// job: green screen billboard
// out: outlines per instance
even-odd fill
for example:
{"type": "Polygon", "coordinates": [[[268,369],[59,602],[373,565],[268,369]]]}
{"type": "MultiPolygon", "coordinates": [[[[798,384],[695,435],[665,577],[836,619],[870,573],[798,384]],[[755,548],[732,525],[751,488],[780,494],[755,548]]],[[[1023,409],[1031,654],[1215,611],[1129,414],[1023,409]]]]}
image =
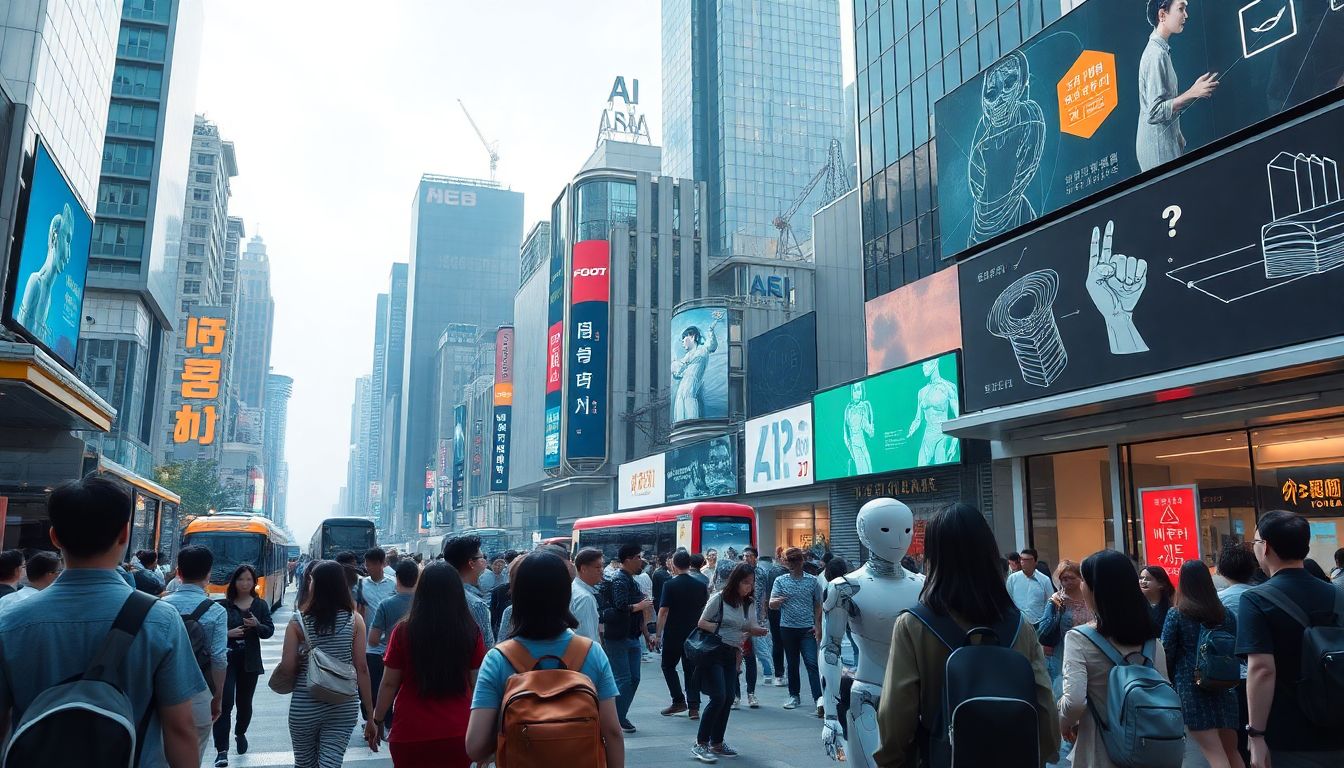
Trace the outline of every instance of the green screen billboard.
{"type": "Polygon", "coordinates": [[[960,441],[943,433],[942,423],[960,414],[958,361],[955,353],[948,354],[872,376],[852,383],[820,392],[814,396],[816,480],[824,481],[924,467],[958,463],[961,459],[960,441]]]}

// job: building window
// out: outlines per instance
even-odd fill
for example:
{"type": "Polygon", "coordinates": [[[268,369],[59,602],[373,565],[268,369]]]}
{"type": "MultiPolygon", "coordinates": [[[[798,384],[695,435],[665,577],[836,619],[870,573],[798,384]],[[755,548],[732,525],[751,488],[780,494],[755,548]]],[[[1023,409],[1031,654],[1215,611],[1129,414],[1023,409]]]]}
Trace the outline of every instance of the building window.
{"type": "Polygon", "coordinates": [[[1079,561],[1096,551],[1114,546],[1114,515],[1109,451],[1106,447],[1091,450],[1032,457],[1027,462],[1029,503],[1032,546],[1038,550],[1040,560],[1053,567],[1063,558],[1079,561]]]}
{"type": "MultiPolygon", "coordinates": [[[[214,180],[214,175],[212,172],[204,171],[199,171],[194,173],[194,179],[196,183],[205,184],[213,184],[214,180]]],[[[209,157],[206,155],[202,157],[209,157]]]]}
{"type": "Polygon", "coordinates": [[[132,144],[108,139],[104,145],[102,172],[110,174],[135,176],[149,178],[154,160],[153,146],[132,144]]]}
{"type": "Polygon", "coordinates": [[[209,237],[209,229],[208,225],[200,224],[191,224],[190,226],[189,233],[190,237],[198,239],[205,239],[209,237]]]}
{"type": "Polygon", "coordinates": [[[158,112],[156,107],[142,104],[118,103],[109,105],[107,129],[110,134],[125,135],[150,139],[155,138],[158,124],[158,112]]]}
{"type": "Polygon", "coordinates": [[[91,253],[104,256],[140,258],[144,240],[144,225],[136,223],[121,223],[102,221],[96,221],[92,231],[91,253]]]}
{"type": "Polygon", "coordinates": [[[105,181],[100,184],[97,211],[98,215],[147,216],[148,186],[131,182],[105,181]]]}
{"type": "Polygon", "coordinates": [[[129,25],[123,25],[120,29],[117,51],[117,56],[145,59],[162,62],[165,58],[167,38],[166,31],[129,25]]]}
{"type": "Polygon", "coordinates": [[[183,283],[183,293],[187,295],[197,295],[200,293],[201,285],[201,281],[197,280],[185,280],[183,283]]]}
{"type": "Polygon", "coordinates": [[[198,261],[187,261],[185,264],[185,273],[188,275],[202,275],[202,263],[198,261]]]}
{"type": "Polygon", "coordinates": [[[205,221],[209,220],[209,208],[205,206],[191,206],[191,213],[190,217],[192,220],[205,221]]]}
{"type": "Polygon", "coordinates": [[[194,201],[205,202],[209,202],[212,198],[212,192],[208,189],[194,188],[192,191],[192,198],[194,201]]]}
{"type": "Polygon", "coordinates": [[[188,255],[198,257],[204,257],[205,253],[205,247],[203,243],[195,242],[187,243],[187,251],[188,255]]]}
{"type": "Polygon", "coordinates": [[[169,15],[171,8],[171,0],[125,0],[122,17],[128,19],[150,21],[165,23],[169,22],[169,15]]]}
{"type": "Polygon", "coordinates": [[[115,67],[112,89],[113,96],[145,98],[157,98],[161,97],[162,79],[162,69],[143,65],[118,62],[115,67]]]}

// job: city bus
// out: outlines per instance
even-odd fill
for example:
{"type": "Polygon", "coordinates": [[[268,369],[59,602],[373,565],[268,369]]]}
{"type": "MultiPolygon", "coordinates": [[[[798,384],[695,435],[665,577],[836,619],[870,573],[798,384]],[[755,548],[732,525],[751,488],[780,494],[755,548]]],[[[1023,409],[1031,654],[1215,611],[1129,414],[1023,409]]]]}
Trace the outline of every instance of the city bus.
{"type": "Polygon", "coordinates": [[[712,548],[725,555],[730,549],[738,556],[746,546],[757,546],[757,522],[753,507],[735,503],[703,502],[583,518],[573,524],[572,547],[575,552],[584,547],[596,547],[608,558],[614,558],[622,545],[632,542],[641,544],[648,554],[669,553],[681,548],[693,553],[701,553],[712,548]]]}
{"type": "Polygon", "coordinates": [[[288,579],[287,552],[289,541],[287,535],[267,518],[254,515],[221,513],[196,518],[188,525],[183,538],[184,546],[200,545],[210,549],[214,557],[207,592],[212,596],[225,594],[229,578],[240,564],[248,563],[258,570],[257,594],[276,610],[282,603],[288,579]]]}
{"type": "Polygon", "coordinates": [[[333,560],[340,552],[349,551],[355,553],[362,565],[364,553],[376,546],[376,525],[371,519],[352,517],[332,517],[323,520],[314,533],[309,544],[308,555],[315,560],[333,560]]]}
{"type": "Polygon", "coordinates": [[[572,541],[570,536],[558,536],[554,537],[545,538],[540,541],[540,546],[558,546],[564,549],[567,553],[571,551],[571,545],[572,541]]]}
{"type": "MultiPolygon", "coordinates": [[[[445,541],[459,536],[470,535],[480,536],[482,554],[491,559],[502,556],[505,551],[509,549],[510,535],[508,531],[502,528],[470,528],[452,532],[442,537],[445,541]]],[[[442,548],[436,554],[442,553],[442,548]]]]}

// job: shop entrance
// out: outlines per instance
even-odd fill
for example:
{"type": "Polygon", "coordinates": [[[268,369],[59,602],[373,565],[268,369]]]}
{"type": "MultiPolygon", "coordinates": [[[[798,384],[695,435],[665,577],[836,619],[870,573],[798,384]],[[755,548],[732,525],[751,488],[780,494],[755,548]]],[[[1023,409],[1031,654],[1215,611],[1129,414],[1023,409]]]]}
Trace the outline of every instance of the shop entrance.
{"type": "Polygon", "coordinates": [[[763,555],[773,556],[776,547],[811,549],[821,555],[830,545],[830,522],[829,505],[823,502],[812,504],[803,504],[758,508],[760,531],[759,541],[763,555]]]}

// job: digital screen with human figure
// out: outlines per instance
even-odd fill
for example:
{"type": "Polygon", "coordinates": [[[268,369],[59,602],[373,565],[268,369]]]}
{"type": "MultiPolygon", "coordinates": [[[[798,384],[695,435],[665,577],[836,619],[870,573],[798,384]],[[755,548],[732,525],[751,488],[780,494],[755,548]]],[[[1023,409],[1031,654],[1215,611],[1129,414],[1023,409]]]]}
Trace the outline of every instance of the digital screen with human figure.
{"type": "Polygon", "coordinates": [[[726,418],[728,414],[728,368],[726,330],[727,309],[723,307],[698,307],[680,311],[672,319],[672,358],[670,368],[672,391],[670,424],[693,420],[726,418]]]}

